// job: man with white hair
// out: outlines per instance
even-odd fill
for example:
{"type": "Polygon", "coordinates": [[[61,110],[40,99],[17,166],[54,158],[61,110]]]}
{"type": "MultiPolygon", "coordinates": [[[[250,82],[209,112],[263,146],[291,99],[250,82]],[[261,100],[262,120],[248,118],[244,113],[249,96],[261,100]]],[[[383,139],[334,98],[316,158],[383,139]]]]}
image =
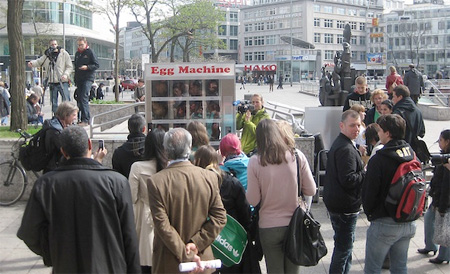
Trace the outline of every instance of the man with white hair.
{"type": "MultiPolygon", "coordinates": [[[[195,270],[202,270],[200,266],[200,260],[210,260],[214,259],[210,246],[226,224],[226,212],[223,206],[219,192],[219,182],[216,174],[208,170],[192,165],[188,158],[191,152],[192,136],[188,131],[182,128],[174,128],[167,132],[164,138],[164,147],[167,153],[169,161],[168,167],[150,177],[147,182],[151,212],[153,217],[155,234],[152,273],[179,273],[178,267],[179,263],[192,261],[197,262],[198,268],[195,270]]],[[[207,269],[205,273],[212,273],[213,269],[207,269]]]]}

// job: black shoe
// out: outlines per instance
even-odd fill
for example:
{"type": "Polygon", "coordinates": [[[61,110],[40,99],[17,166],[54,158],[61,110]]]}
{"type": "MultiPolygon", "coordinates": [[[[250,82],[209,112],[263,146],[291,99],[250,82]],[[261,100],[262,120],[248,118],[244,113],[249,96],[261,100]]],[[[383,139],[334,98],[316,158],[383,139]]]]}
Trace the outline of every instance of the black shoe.
{"type": "Polygon", "coordinates": [[[447,261],[436,258],[432,259],[430,259],[429,262],[435,264],[443,264],[441,263],[446,262],[446,264],[450,264],[449,263],[448,259],[447,261]]]}
{"type": "Polygon", "coordinates": [[[425,254],[428,255],[428,253],[433,252],[433,255],[436,255],[437,251],[435,250],[428,250],[424,248],[425,249],[418,249],[417,252],[421,254],[425,254]]]}

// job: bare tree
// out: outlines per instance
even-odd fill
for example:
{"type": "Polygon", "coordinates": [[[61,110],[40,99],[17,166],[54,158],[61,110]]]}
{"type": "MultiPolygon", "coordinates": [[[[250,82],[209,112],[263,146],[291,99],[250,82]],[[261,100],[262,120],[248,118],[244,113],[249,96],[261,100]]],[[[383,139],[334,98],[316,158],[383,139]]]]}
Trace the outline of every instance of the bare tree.
{"type": "Polygon", "coordinates": [[[119,83],[120,85],[119,78],[119,36],[120,30],[119,25],[120,15],[127,2],[126,0],[107,0],[106,6],[99,6],[97,10],[106,15],[109,21],[109,22],[113,29],[115,34],[115,64],[114,68],[115,80],[115,99],[117,103],[119,100],[119,83]]]}
{"type": "Polygon", "coordinates": [[[419,26],[417,22],[413,22],[407,21],[409,22],[401,22],[399,25],[399,35],[403,38],[405,38],[407,44],[409,49],[408,53],[408,57],[412,63],[416,63],[416,67],[419,67],[420,61],[420,57],[419,50],[422,49],[424,42],[424,36],[427,29],[431,27],[430,23],[420,23],[419,26]]]}
{"type": "Polygon", "coordinates": [[[8,0],[7,21],[7,26],[9,46],[10,49],[15,49],[10,51],[11,68],[10,79],[11,107],[11,125],[10,130],[13,131],[19,129],[27,129],[27,121],[25,95],[24,91],[25,89],[25,60],[23,40],[22,29],[22,16],[24,0],[8,0]]]}

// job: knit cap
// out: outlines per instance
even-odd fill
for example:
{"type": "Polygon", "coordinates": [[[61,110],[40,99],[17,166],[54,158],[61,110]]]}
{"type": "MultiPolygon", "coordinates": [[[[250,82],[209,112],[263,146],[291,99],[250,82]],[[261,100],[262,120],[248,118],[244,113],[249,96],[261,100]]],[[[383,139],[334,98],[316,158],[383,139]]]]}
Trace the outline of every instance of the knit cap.
{"type": "Polygon", "coordinates": [[[227,156],[231,154],[234,155],[239,155],[241,152],[241,143],[239,139],[235,134],[230,133],[221,139],[220,146],[219,146],[222,156],[227,156]]]}

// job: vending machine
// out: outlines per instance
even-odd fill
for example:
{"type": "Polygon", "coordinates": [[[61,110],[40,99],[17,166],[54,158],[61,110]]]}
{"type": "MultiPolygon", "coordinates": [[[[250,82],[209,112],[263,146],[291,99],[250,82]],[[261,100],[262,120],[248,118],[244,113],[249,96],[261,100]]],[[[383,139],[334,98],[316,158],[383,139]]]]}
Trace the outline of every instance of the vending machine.
{"type": "Polygon", "coordinates": [[[235,63],[157,63],[157,64],[145,64],[146,109],[145,107],[146,117],[150,129],[158,128],[169,129],[179,127],[186,128],[189,122],[196,120],[204,124],[207,130],[211,145],[217,146],[221,138],[227,134],[235,132],[235,108],[232,104],[235,100],[235,63]]]}

